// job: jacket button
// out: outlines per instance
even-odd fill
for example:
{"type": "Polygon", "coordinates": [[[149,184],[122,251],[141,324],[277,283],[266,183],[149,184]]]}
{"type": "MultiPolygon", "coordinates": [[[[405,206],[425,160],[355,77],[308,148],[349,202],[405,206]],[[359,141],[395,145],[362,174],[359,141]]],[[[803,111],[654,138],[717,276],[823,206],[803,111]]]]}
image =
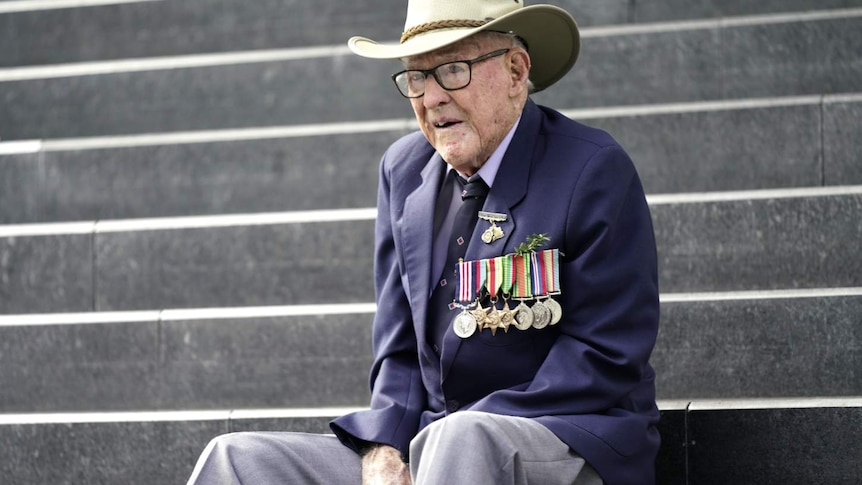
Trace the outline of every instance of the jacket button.
{"type": "Polygon", "coordinates": [[[436,344],[432,346],[432,348],[435,354],[439,355],[439,348],[436,344]]]}
{"type": "Polygon", "coordinates": [[[456,400],[448,400],[446,404],[446,409],[448,413],[452,413],[456,412],[459,408],[459,402],[456,400]]]}

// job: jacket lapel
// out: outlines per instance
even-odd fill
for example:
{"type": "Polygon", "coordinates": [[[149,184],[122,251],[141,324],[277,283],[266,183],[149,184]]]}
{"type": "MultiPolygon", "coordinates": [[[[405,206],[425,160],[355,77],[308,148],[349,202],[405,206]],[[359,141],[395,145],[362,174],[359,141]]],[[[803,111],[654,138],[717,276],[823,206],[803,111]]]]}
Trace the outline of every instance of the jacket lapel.
{"type": "Polygon", "coordinates": [[[422,182],[405,200],[404,211],[402,218],[402,242],[410,296],[414,322],[416,327],[417,335],[425,335],[427,320],[427,309],[430,291],[431,263],[433,251],[433,239],[434,211],[439,188],[446,164],[436,151],[421,172],[422,182]]]}
{"type": "MultiPolygon", "coordinates": [[[[506,215],[506,221],[496,223],[503,230],[503,237],[487,245],[481,239],[482,233],[490,227],[490,222],[479,220],[470,241],[465,257],[467,261],[491,258],[514,252],[514,242],[510,245],[510,238],[516,226],[516,222],[511,215],[512,210],[526,195],[536,142],[538,138],[542,115],[540,110],[532,101],[528,100],[523,112],[520,123],[504,156],[492,186],[489,192],[482,210],[506,215]]],[[[442,378],[445,379],[463,341],[452,332],[447,332],[444,342],[442,356],[442,378]]]]}

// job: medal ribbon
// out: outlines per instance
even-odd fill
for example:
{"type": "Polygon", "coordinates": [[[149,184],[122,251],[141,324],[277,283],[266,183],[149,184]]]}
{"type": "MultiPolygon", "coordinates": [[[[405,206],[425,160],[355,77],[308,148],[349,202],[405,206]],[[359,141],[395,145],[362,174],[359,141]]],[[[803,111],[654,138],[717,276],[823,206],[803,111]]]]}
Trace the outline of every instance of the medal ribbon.
{"type": "Polygon", "coordinates": [[[478,276],[474,281],[475,292],[473,296],[474,299],[480,297],[482,288],[485,284],[486,279],[487,275],[487,265],[485,264],[485,260],[477,260],[469,262],[473,267],[474,276],[478,276]]]}
{"type": "Polygon", "coordinates": [[[544,259],[539,257],[537,253],[534,252],[530,254],[530,261],[532,265],[532,276],[534,295],[539,296],[543,296],[547,294],[546,283],[546,268],[544,259]]]}
{"type": "Polygon", "coordinates": [[[473,267],[471,262],[458,261],[457,265],[459,277],[458,280],[458,287],[456,290],[457,299],[462,302],[471,302],[474,298],[473,293],[473,267]]]}
{"type": "Polygon", "coordinates": [[[502,273],[500,290],[502,294],[509,295],[515,280],[514,276],[512,260],[512,255],[508,255],[495,258],[500,260],[499,265],[502,273]]]}
{"type": "Polygon", "coordinates": [[[545,278],[546,289],[549,294],[557,294],[561,292],[560,286],[559,263],[559,249],[550,249],[548,250],[543,250],[540,255],[543,260],[546,269],[545,278]]]}
{"type": "Polygon", "coordinates": [[[526,256],[517,254],[512,256],[513,268],[515,282],[513,286],[512,295],[514,298],[529,299],[533,296],[531,287],[530,268],[530,259],[526,256]]]}
{"type": "Polygon", "coordinates": [[[487,283],[486,287],[491,298],[496,298],[499,289],[503,281],[502,257],[498,257],[485,260],[487,269],[487,283]]]}

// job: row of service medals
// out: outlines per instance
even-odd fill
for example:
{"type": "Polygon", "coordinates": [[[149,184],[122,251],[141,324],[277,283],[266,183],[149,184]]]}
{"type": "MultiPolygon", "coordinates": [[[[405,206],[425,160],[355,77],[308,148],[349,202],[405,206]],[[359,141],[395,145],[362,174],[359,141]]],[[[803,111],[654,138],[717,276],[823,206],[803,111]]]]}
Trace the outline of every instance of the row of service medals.
{"type": "Polygon", "coordinates": [[[458,308],[462,310],[453,320],[454,333],[462,338],[468,338],[478,330],[490,329],[493,336],[499,328],[507,332],[511,326],[523,331],[532,328],[541,329],[559,322],[562,316],[561,305],[550,296],[561,294],[559,279],[559,249],[549,249],[523,254],[510,254],[494,258],[457,263],[458,276],[455,301],[449,307],[453,309],[458,308]],[[487,295],[490,305],[484,309],[481,304],[487,295]],[[510,308],[509,299],[520,302],[515,308],[510,308]],[[502,299],[502,307],[497,307],[502,299]]]}

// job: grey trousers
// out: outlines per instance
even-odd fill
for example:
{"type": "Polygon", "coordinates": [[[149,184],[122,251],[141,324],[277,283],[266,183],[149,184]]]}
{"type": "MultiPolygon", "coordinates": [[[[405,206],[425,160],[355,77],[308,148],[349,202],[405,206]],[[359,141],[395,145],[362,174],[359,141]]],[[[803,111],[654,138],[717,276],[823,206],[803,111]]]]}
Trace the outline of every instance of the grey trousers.
{"type": "MultiPolygon", "coordinates": [[[[409,454],[410,470],[414,485],[468,484],[507,485],[594,485],[603,484],[595,470],[545,427],[529,419],[468,411],[462,411],[437,421],[423,430],[411,441],[409,454]]],[[[282,484],[361,485],[361,458],[331,435],[318,435],[299,433],[264,432],[223,434],[212,440],[200,457],[188,484],[193,485],[237,484],[250,485],[282,484]]]]}

